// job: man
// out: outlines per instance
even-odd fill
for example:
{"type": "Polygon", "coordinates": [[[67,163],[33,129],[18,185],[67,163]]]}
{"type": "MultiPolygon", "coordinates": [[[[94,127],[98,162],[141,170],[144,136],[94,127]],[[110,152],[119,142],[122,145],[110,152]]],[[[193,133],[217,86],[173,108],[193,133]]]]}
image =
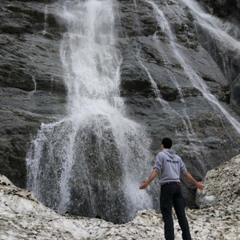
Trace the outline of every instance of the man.
{"type": "Polygon", "coordinates": [[[180,226],[182,231],[182,238],[185,240],[191,240],[191,237],[189,229],[188,221],[185,214],[185,202],[182,196],[180,184],[180,174],[182,174],[199,189],[203,190],[204,187],[201,182],[197,182],[188,172],[184,163],[180,157],[176,155],[174,151],[170,149],[172,145],[172,140],[169,138],[164,138],[161,145],[162,151],[158,153],[156,157],[156,161],[151,175],[140,187],[140,189],[145,189],[155,178],[159,173],[160,175],[161,194],[160,199],[160,208],[162,213],[164,224],[164,231],[166,240],[174,240],[174,230],[172,214],[172,206],[174,207],[178,220],[180,226]]]}

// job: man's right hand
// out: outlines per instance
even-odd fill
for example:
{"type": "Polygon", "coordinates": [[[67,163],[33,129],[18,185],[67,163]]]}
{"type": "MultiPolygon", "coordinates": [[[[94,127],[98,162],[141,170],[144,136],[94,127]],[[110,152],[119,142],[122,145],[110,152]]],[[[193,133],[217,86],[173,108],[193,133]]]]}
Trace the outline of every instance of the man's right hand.
{"type": "Polygon", "coordinates": [[[199,190],[203,190],[204,189],[204,185],[200,182],[198,182],[197,181],[196,186],[199,190]]]}
{"type": "Polygon", "coordinates": [[[141,189],[145,189],[154,179],[158,174],[158,171],[155,169],[154,169],[151,174],[149,178],[148,179],[148,180],[143,181],[143,184],[138,188],[141,189]]]}
{"type": "Polygon", "coordinates": [[[143,181],[142,185],[138,188],[140,189],[145,189],[148,185],[148,181],[146,180],[147,181],[143,181]]]}

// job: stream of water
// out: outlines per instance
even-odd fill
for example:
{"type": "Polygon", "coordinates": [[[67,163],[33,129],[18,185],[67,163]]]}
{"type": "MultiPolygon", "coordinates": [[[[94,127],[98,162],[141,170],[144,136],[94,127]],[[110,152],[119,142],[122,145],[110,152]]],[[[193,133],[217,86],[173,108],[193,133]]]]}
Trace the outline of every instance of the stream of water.
{"type": "MultiPolygon", "coordinates": [[[[238,27],[233,24],[229,22],[224,22],[218,18],[211,15],[205,12],[202,8],[196,1],[192,0],[182,0],[183,3],[191,10],[197,25],[205,32],[205,36],[207,32],[207,34],[211,40],[210,42],[214,42],[214,49],[211,45],[207,47],[209,51],[213,53],[213,55],[218,55],[221,60],[223,68],[224,73],[230,81],[234,80],[237,76],[234,70],[234,66],[231,66],[234,58],[235,64],[239,64],[238,60],[240,56],[240,40],[239,42],[240,31],[238,27]],[[220,53],[216,54],[216,52],[217,51],[220,53]]],[[[220,61],[219,58],[215,60],[220,61]]]]}
{"type": "Polygon", "coordinates": [[[147,208],[152,208],[152,199],[146,191],[139,191],[139,184],[149,170],[148,162],[152,159],[149,149],[150,141],[146,135],[142,126],[124,117],[124,104],[119,94],[121,54],[117,49],[114,28],[115,20],[114,15],[116,2],[112,0],[96,0],[78,1],[74,0],[61,3],[58,10],[69,28],[62,40],[60,52],[64,70],[64,80],[68,91],[67,100],[68,115],[59,121],[49,124],[42,124],[37,136],[33,141],[27,157],[28,171],[28,188],[34,192],[38,199],[46,205],[62,213],[66,212],[93,217],[99,217],[114,222],[124,222],[133,218],[137,210],[147,208]]]}
{"type": "MultiPolygon", "coordinates": [[[[177,44],[175,35],[173,33],[167,19],[164,14],[154,1],[145,0],[152,5],[154,10],[160,27],[167,37],[169,42],[171,46],[171,49],[175,57],[179,62],[184,70],[185,74],[189,79],[194,87],[199,90],[212,106],[215,111],[220,111],[230,123],[236,130],[240,135],[240,125],[238,121],[228,113],[226,109],[224,108],[213,94],[211,94],[206,84],[199,74],[192,68],[188,61],[186,57],[181,50],[181,46],[177,44]]],[[[239,43],[238,41],[236,45],[235,39],[231,37],[224,31],[219,28],[215,28],[214,33],[217,34],[223,34],[223,36],[228,36],[223,39],[227,42],[227,44],[233,45],[238,48],[239,43]]],[[[203,11],[202,13],[199,6],[198,9],[195,2],[188,0],[182,0],[190,7],[195,10],[199,14],[206,15],[203,11]]],[[[210,26],[210,24],[205,22],[204,26],[210,26]]]]}

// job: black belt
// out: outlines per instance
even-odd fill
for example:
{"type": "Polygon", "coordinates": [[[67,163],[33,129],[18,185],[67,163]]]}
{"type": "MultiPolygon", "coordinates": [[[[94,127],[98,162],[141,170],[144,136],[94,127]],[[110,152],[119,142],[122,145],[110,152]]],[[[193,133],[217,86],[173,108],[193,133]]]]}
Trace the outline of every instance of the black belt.
{"type": "Polygon", "coordinates": [[[168,182],[163,184],[160,186],[172,185],[176,185],[180,186],[180,182],[168,182]]]}

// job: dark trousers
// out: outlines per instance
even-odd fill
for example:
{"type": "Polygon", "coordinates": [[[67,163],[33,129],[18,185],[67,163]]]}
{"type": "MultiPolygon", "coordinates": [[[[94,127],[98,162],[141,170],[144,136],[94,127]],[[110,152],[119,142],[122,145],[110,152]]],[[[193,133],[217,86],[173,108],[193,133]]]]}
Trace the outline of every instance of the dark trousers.
{"type": "Polygon", "coordinates": [[[161,186],[160,205],[160,207],[162,214],[164,222],[164,227],[165,239],[168,240],[173,240],[174,238],[174,227],[172,215],[172,207],[174,207],[178,220],[180,226],[182,231],[182,236],[183,240],[191,240],[191,237],[189,229],[188,221],[185,214],[185,202],[182,195],[181,190],[180,183],[172,182],[174,183],[168,183],[161,186]]]}

